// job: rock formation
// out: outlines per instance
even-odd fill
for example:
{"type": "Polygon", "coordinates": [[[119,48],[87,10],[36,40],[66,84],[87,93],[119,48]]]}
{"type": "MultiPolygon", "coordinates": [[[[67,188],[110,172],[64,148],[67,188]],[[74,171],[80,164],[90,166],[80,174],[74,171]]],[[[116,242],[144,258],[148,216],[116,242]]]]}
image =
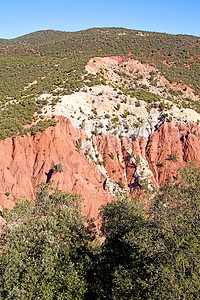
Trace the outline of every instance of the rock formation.
{"type": "Polygon", "coordinates": [[[200,129],[198,125],[194,124],[187,126],[180,123],[164,123],[153,133],[149,137],[149,139],[143,138],[139,140],[132,140],[124,137],[120,139],[112,134],[99,136],[92,135],[92,140],[88,138],[84,131],[73,127],[69,119],[63,117],[59,117],[59,123],[54,127],[50,127],[44,132],[39,132],[34,135],[30,135],[14,138],[9,138],[0,142],[0,207],[11,208],[14,206],[14,202],[25,197],[30,199],[34,198],[36,187],[42,180],[46,182],[54,181],[53,185],[59,189],[83,195],[84,201],[82,207],[83,214],[89,217],[97,217],[99,207],[113,199],[117,190],[123,190],[134,195],[136,190],[142,187],[141,182],[146,178],[157,186],[176,176],[176,169],[181,166],[185,165],[187,161],[194,161],[200,165],[200,129]]]}
{"type": "Polygon", "coordinates": [[[39,132],[32,136],[30,135],[13,139],[10,138],[0,142],[0,154],[1,152],[0,163],[1,167],[0,172],[0,206],[8,208],[12,208],[14,204],[13,197],[20,200],[23,196],[30,199],[34,197],[36,185],[43,181],[48,182],[53,179],[53,185],[59,189],[82,195],[84,199],[83,208],[83,213],[89,217],[96,217],[97,215],[99,206],[106,203],[112,199],[111,195],[103,189],[103,176],[98,172],[98,168],[92,160],[89,162],[82,152],[79,153],[76,147],[76,142],[80,137],[84,143],[86,136],[83,131],[75,129],[71,124],[70,120],[61,117],[56,127],[50,127],[44,132],[39,132]],[[57,165],[62,165],[62,172],[52,172],[53,168],[57,165]]]}

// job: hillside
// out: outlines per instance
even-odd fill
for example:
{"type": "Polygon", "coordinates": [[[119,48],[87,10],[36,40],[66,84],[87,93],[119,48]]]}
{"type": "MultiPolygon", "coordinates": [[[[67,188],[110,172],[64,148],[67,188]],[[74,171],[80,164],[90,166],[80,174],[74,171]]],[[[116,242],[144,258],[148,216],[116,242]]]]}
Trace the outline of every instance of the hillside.
{"type": "MultiPolygon", "coordinates": [[[[54,73],[47,79],[50,81],[56,80],[60,84],[59,80],[60,76],[64,80],[68,79],[68,73],[73,67],[77,76],[83,71],[84,66],[91,57],[98,56],[109,56],[117,55],[130,56],[143,62],[149,63],[157,67],[168,80],[181,82],[193,86],[199,92],[199,79],[195,76],[199,74],[199,50],[200,38],[198,37],[177,35],[177,36],[166,34],[146,32],[142,32],[120,28],[107,28],[95,29],[96,28],[72,33],[53,31],[40,31],[11,40],[2,40],[0,50],[1,56],[2,74],[4,78],[4,85],[9,78],[14,80],[16,85],[7,90],[1,87],[1,96],[15,96],[24,86],[42,76],[46,76],[50,72],[54,73]],[[7,74],[7,64],[12,61],[12,68],[9,68],[9,75],[7,74]],[[21,75],[19,81],[17,73],[21,75]],[[5,77],[6,73],[9,77],[5,77]],[[66,56],[69,59],[65,60],[66,56]],[[23,58],[23,63],[20,59],[23,58]]],[[[52,85],[43,82],[39,84],[47,89],[52,85]]],[[[37,93],[41,91],[38,88],[37,93]]]]}
{"type": "MultiPolygon", "coordinates": [[[[121,28],[95,28],[72,33],[53,31],[41,31],[33,33],[11,40],[1,40],[0,47],[0,61],[1,65],[0,76],[0,96],[1,100],[0,131],[0,139],[20,133],[23,133],[22,125],[31,124],[32,121],[37,121],[41,112],[41,108],[47,103],[38,101],[37,97],[44,93],[50,93],[56,96],[60,96],[73,93],[79,91],[86,86],[92,86],[100,84],[108,84],[102,73],[98,71],[96,75],[87,72],[85,67],[90,59],[94,57],[122,56],[138,60],[143,63],[148,64],[168,80],[172,84],[177,83],[181,85],[183,89],[168,87],[163,89],[170,93],[170,97],[176,96],[181,106],[194,108],[199,112],[199,86],[200,60],[199,37],[187,36],[135,31],[121,28]],[[189,96],[190,94],[185,97],[179,97],[187,86],[193,91],[195,98],[189,96]],[[5,122],[7,108],[9,111],[9,118],[5,122]],[[10,112],[13,110],[19,112],[17,116],[10,112]]],[[[140,87],[131,86],[138,100],[148,97],[145,84],[140,87]]],[[[159,87],[153,70],[150,78],[152,85],[159,87]]],[[[124,74],[118,75],[123,78],[124,74]]]]}
{"type": "Polygon", "coordinates": [[[115,28],[95,28],[77,32],[40,31],[10,40],[0,40],[0,227],[0,299],[185,299],[200,299],[199,271],[200,257],[199,229],[200,191],[200,37],[172,35],[115,28]]]}
{"type": "Polygon", "coordinates": [[[90,203],[92,195],[97,199],[96,190],[102,190],[103,200],[94,205],[97,208],[91,210],[91,203],[85,210],[88,216],[97,216],[97,210],[103,201],[108,201],[120,190],[136,195],[144,187],[159,186],[170,178],[176,177],[175,169],[190,160],[194,160],[198,163],[199,128],[200,116],[199,79],[200,53],[199,49],[200,37],[175,35],[137,31],[120,28],[94,28],[79,32],[39,31],[14,39],[0,41],[1,80],[0,85],[1,97],[0,134],[2,153],[7,153],[3,159],[1,173],[1,206],[12,206],[12,199],[24,195],[29,198],[33,198],[36,184],[42,180],[47,181],[46,177],[55,165],[60,164],[65,171],[56,173],[56,187],[83,194],[86,202],[90,203]],[[74,190],[76,178],[79,171],[78,165],[70,170],[64,167],[67,162],[59,148],[64,149],[69,140],[71,144],[63,152],[73,153],[78,161],[83,159],[83,173],[92,174],[89,179],[84,176],[77,179],[83,184],[74,190]],[[46,151],[44,144],[37,143],[37,131],[40,139],[52,144],[51,136],[57,135],[58,143],[54,145],[55,153],[50,153],[42,158],[38,153],[46,151]],[[70,119],[73,130],[71,136],[63,134],[62,124],[67,124],[70,119]],[[46,130],[49,126],[52,133],[46,140],[46,130]],[[93,179],[97,176],[98,180],[94,184],[93,179]],[[76,129],[82,133],[77,135],[76,129]],[[72,178],[67,182],[68,177],[72,178]]]}
{"type": "MultiPolygon", "coordinates": [[[[171,149],[166,150],[164,140],[164,151],[165,155],[161,160],[158,148],[155,158],[151,160],[152,151],[149,142],[153,133],[158,134],[161,125],[167,123],[178,128],[186,126],[190,132],[200,122],[199,79],[200,52],[199,48],[200,38],[198,37],[135,31],[121,28],[94,28],[79,32],[39,31],[14,39],[0,41],[1,80],[0,84],[1,88],[0,140],[12,137],[12,146],[18,134],[22,136],[22,140],[26,140],[26,135],[32,139],[37,131],[43,132],[50,126],[57,126],[61,116],[70,119],[74,128],[84,130],[88,140],[86,151],[102,169],[99,176],[103,178],[99,181],[104,182],[108,176],[112,178],[114,185],[119,186],[120,179],[128,192],[134,192],[132,188],[132,182],[148,178],[149,182],[159,185],[172,175],[167,169],[168,161],[167,157],[181,149],[168,145],[171,149]],[[124,166],[117,162],[118,168],[108,159],[113,151],[107,149],[102,152],[101,140],[106,140],[110,133],[118,139],[121,161],[125,159],[122,154],[122,144],[142,143],[141,151],[137,146],[130,146],[129,155],[133,155],[133,162],[143,156],[142,166],[138,170],[129,170],[123,171],[124,166]],[[108,160],[108,166],[101,166],[108,160]],[[165,168],[164,175],[159,174],[165,168]],[[130,179],[127,173],[135,179],[130,179]],[[158,164],[163,164],[162,169],[158,164]]],[[[54,158],[50,163],[46,157],[44,162],[40,162],[40,176],[36,180],[35,169],[27,171],[30,177],[28,185],[22,180],[15,183],[15,177],[20,176],[23,165],[13,173],[9,162],[6,171],[2,168],[2,197],[7,199],[4,194],[8,194],[14,197],[19,197],[24,194],[29,198],[34,196],[35,185],[43,179],[53,166],[54,158]]],[[[73,146],[78,141],[78,137],[73,136],[73,146]]],[[[184,154],[179,164],[187,161],[184,154]]],[[[197,155],[193,154],[190,159],[198,160],[197,155]]],[[[83,196],[90,199],[86,192],[83,196]]],[[[82,188],[76,192],[84,192],[82,188]]],[[[27,142],[23,142],[25,149],[27,142]]],[[[136,184],[137,189],[141,184],[136,184]]],[[[58,187],[63,188],[62,183],[58,187]]],[[[56,159],[60,162],[60,157],[56,159]]]]}

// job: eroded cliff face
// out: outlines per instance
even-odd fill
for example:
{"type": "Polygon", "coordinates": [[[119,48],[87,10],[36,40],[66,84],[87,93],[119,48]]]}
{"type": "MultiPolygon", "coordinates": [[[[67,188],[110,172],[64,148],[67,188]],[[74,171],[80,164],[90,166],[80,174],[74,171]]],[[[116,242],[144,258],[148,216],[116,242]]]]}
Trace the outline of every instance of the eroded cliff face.
{"type": "Polygon", "coordinates": [[[141,182],[146,179],[158,187],[159,185],[176,176],[176,169],[181,166],[185,165],[187,161],[194,161],[200,166],[200,129],[198,125],[194,124],[187,126],[180,123],[163,123],[148,139],[144,138],[134,141],[124,137],[120,139],[113,134],[97,136],[93,135],[92,138],[88,138],[84,131],[73,127],[69,119],[63,117],[59,117],[59,123],[54,127],[50,127],[44,132],[39,132],[32,136],[31,135],[9,139],[0,142],[0,207],[12,208],[15,201],[24,197],[31,199],[35,197],[36,187],[42,180],[46,182],[53,180],[53,185],[59,189],[83,195],[84,201],[81,209],[85,216],[97,218],[98,210],[101,205],[110,201],[115,197],[115,193],[120,189],[131,193],[135,195],[136,191],[142,187],[141,182]],[[53,172],[53,168],[57,165],[61,166],[61,172],[53,172]]]}
{"type": "Polygon", "coordinates": [[[76,141],[81,137],[83,145],[86,141],[86,136],[83,131],[75,129],[71,124],[70,120],[61,117],[56,127],[50,127],[44,133],[39,132],[32,136],[30,135],[13,139],[6,139],[0,143],[0,167],[0,205],[3,207],[12,208],[14,204],[12,200],[14,196],[18,199],[24,196],[30,199],[34,197],[36,185],[43,181],[48,182],[54,179],[54,186],[65,191],[81,194],[85,200],[82,209],[84,214],[89,217],[96,217],[97,215],[99,206],[106,203],[112,199],[112,196],[102,188],[103,178],[93,160],[89,160],[84,155],[82,151],[78,152],[76,146],[76,141]],[[51,172],[52,168],[60,163],[62,167],[62,172],[51,172]]]}
{"type": "Polygon", "coordinates": [[[198,165],[200,165],[200,127],[196,124],[190,124],[188,127],[180,123],[179,124],[171,123],[165,123],[157,129],[150,137],[146,149],[146,157],[148,161],[150,169],[152,170],[156,182],[160,184],[166,182],[170,178],[176,177],[176,168],[183,166],[190,161],[194,162],[198,165]]]}

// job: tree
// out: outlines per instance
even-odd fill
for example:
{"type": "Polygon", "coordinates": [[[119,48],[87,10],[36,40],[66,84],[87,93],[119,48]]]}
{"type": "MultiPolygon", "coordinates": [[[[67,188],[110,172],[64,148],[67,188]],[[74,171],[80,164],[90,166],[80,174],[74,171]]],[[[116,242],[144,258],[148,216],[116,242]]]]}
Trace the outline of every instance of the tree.
{"type": "Polygon", "coordinates": [[[15,207],[11,212],[4,210],[3,214],[8,223],[5,229],[0,256],[0,299],[7,299],[142,299],[200,299],[200,291],[199,269],[200,261],[200,169],[193,165],[179,169],[179,178],[176,182],[167,184],[155,193],[148,208],[143,206],[140,199],[131,199],[121,194],[118,199],[102,206],[100,213],[101,223],[101,236],[97,237],[91,222],[86,228],[85,220],[80,213],[80,196],[74,195],[56,190],[43,183],[40,186],[34,202],[17,203],[15,207]]]}
{"type": "Polygon", "coordinates": [[[155,259],[154,262],[153,271],[157,273],[157,278],[159,285],[152,294],[155,299],[161,297],[165,299],[199,299],[200,295],[199,264],[200,266],[200,192],[200,169],[194,165],[179,169],[179,182],[173,184],[169,184],[163,187],[154,199],[150,211],[150,217],[155,221],[155,225],[151,241],[148,245],[148,249],[149,253],[154,254],[155,259]]]}
{"type": "Polygon", "coordinates": [[[101,232],[105,239],[105,240],[94,260],[92,266],[89,271],[88,284],[87,299],[145,299],[146,292],[145,283],[149,275],[139,253],[140,247],[138,243],[138,236],[143,235],[146,226],[148,222],[141,204],[131,201],[128,197],[121,195],[117,201],[114,201],[102,207],[100,215],[102,224],[101,228],[101,232]],[[131,238],[133,234],[135,238],[131,238]]]}
{"type": "Polygon", "coordinates": [[[89,258],[87,254],[87,243],[92,240],[91,231],[83,225],[86,220],[80,215],[80,205],[81,197],[53,189],[42,182],[39,188],[34,202],[17,203],[15,207],[12,211],[4,211],[4,217],[8,222],[5,231],[3,243],[3,249],[0,261],[1,263],[0,297],[3,299],[82,299],[87,288],[86,285],[85,275],[89,258]]]}
{"type": "Polygon", "coordinates": [[[105,241],[90,270],[89,286],[90,298],[95,299],[200,299],[200,291],[199,269],[200,261],[200,169],[192,165],[179,169],[179,182],[169,184],[161,188],[155,195],[148,210],[143,208],[137,202],[123,197],[102,207],[101,212],[102,223],[101,231],[104,236],[105,241]]]}

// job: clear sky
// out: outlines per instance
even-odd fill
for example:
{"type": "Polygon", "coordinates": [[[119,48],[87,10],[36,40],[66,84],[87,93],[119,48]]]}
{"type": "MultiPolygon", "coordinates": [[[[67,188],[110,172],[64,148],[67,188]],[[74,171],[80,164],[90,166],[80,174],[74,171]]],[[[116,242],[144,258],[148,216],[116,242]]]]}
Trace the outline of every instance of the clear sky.
{"type": "Polygon", "coordinates": [[[1,17],[0,20],[0,38],[14,38],[32,32],[39,30],[50,29],[66,31],[75,31],[95,27],[123,27],[132,29],[171,33],[174,34],[187,34],[200,36],[200,0],[136,0],[99,0],[95,1],[87,0],[53,0],[36,0],[32,1],[28,0],[0,0],[1,17]]]}

